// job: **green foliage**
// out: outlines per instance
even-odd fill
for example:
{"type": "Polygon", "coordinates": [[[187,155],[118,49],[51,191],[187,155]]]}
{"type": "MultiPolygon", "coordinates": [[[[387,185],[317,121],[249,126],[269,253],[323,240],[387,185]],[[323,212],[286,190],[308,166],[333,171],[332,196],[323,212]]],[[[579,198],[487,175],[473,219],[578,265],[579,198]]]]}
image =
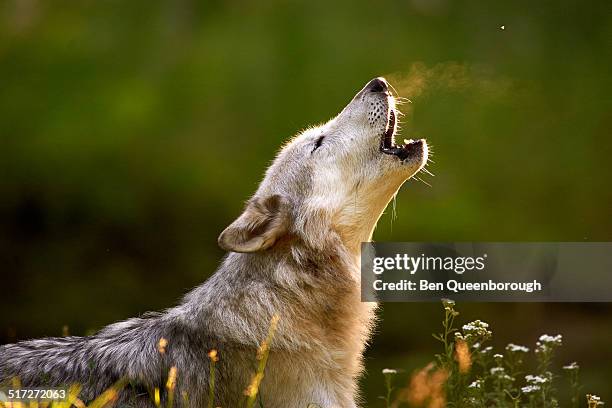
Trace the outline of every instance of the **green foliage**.
{"type": "Polygon", "coordinates": [[[7,0],[0,8],[0,140],[2,155],[0,162],[0,241],[5,261],[5,302],[15,305],[12,317],[0,316],[1,336],[12,326],[21,338],[50,334],[67,322],[78,334],[144,310],[164,308],[215,270],[222,253],[216,246],[217,235],[236,217],[279,146],[301,128],[329,119],[374,75],[387,75],[400,94],[414,103],[404,105],[403,138],[426,137],[436,150],[430,170],[437,176],[422,176],[433,187],[411,180],[397,198],[397,219],[383,218],[376,231],[376,240],[610,240],[612,228],[608,205],[612,199],[606,175],[612,173],[609,113],[611,109],[608,42],[611,18],[607,1],[532,3],[387,1],[279,2],[241,7],[227,2],[176,2],[152,4],[144,0],[83,3],[7,0]],[[36,318],[41,290],[88,292],[91,298],[104,298],[108,287],[114,287],[114,301],[102,308],[68,295],[57,300],[53,315],[36,318]],[[150,294],[146,302],[134,292],[150,294]]]}

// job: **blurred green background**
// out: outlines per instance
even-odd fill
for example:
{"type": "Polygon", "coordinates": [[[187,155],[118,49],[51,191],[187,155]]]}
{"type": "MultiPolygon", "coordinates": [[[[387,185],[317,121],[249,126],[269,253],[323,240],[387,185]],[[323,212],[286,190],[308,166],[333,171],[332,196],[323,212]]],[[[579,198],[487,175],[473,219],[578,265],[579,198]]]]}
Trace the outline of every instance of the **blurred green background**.
{"type": "MultiPolygon", "coordinates": [[[[117,320],[173,305],[182,294],[212,274],[223,254],[216,244],[217,234],[237,216],[280,144],[305,126],[326,120],[336,114],[371,77],[385,74],[413,104],[405,105],[404,137],[426,137],[434,147],[433,177],[423,174],[425,184],[411,179],[397,196],[397,219],[384,215],[374,237],[380,241],[612,241],[612,153],[611,76],[612,14],[608,1],[572,2],[411,0],[391,2],[200,1],[69,1],[7,0],[0,3],[0,259],[3,312],[0,316],[0,342],[61,333],[63,324],[74,334],[84,334],[117,320]]],[[[491,323],[498,347],[511,341],[532,346],[540,333],[565,334],[558,363],[581,362],[585,389],[612,401],[612,307],[600,304],[459,304],[465,321],[479,318],[491,323]]],[[[436,346],[429,333],[438,330],[442,308],[436,304],[386,304],[381,311],[381,322],[366,357],[368,371],[362,385],[369,406],[381,406],[383,367],[412,370],[430,361],[436,346]]]]}

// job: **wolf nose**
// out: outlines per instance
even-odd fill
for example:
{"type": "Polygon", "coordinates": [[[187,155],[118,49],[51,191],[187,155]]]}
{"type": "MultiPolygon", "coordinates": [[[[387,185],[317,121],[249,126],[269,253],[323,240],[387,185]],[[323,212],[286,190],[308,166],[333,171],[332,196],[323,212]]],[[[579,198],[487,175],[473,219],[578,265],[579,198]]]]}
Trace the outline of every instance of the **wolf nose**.
{"type": "Polygon", "coordinates": [[[380,77],[372,79],[366,86],[366,89],[372,92],[385,92],[388,90],[388,86],[386,80],[381,77],[380,77]]]}

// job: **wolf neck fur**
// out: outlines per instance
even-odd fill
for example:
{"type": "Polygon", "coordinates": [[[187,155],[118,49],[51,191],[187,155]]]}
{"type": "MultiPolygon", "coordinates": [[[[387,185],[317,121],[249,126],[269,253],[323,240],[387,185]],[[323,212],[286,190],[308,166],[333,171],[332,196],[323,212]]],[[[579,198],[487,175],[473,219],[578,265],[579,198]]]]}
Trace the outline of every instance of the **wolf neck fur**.
{"type": "MultiPolygon", "coordinates": [[[[360,298],[359,253],[348,250],[338,235],[332,232],[323,243],[326,249],[310,247],[300,240],[281,242],[269,250],[250,254],[230,253],[216,272],[210,279],[190,293],[181,307],[191,322],[215,330],[215,335],[224,340],[255,347],[265,338],[268,323],[274,314],[278,314],[281,320],[273,343],[276,347],[290,351],[323,349],[322,347],[341,350],[347,348],[346,342],[351,338],[363,343],[367,337],[373,314],[369,313],[364,316],[360,298]]],[[[373,304],[366,308],[373,311],[373,304]]],[[[362,348],[356,345],[350,348],[362,348]]]]}

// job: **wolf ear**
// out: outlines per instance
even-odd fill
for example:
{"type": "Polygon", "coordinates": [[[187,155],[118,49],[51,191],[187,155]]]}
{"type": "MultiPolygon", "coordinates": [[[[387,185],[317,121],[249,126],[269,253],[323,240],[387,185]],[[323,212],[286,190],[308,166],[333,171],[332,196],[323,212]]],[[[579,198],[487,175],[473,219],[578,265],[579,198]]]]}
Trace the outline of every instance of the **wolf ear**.
{"type": "Polygon", "coordinates": [[[250,200],[242,214],[229,226],[221,233],[218,239],[218,243],[221,248],[228,251],[239,252],[254,252],[270,248],[276,241],[280,237],[285,234],[288,228],[289,215],[288,206],[285,200],[279,195],[273,195],[265,198],[254,198],[250,200]]]}

